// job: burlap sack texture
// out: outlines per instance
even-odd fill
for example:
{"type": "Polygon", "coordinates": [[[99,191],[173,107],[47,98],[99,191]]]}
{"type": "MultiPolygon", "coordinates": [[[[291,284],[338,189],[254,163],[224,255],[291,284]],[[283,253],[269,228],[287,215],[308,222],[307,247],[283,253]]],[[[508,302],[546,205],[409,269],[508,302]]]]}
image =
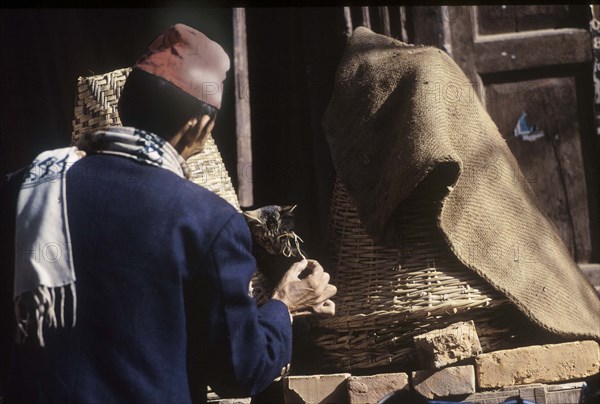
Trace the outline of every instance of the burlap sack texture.
{"type": "Polygon", "coordinates": [[[403,204],[426,177],[434,175],[443,196],[437,222],[449,246],[458,259],[506,296],[533,322],[558,335],[570,338],[600,338],[600,298],[572,259],[553,225],[539,208],[536,198],[497,128],[477,98],[466,76],[448,55],[433,47],[411,46],[359,26],[350,38],[336,74],[334,91],[323,120],[323,124],[336,170],[356,205],[361,219],[371,236],[384,245],[393,246],[403,229],[395,227],[395,219],[403,204]]]}

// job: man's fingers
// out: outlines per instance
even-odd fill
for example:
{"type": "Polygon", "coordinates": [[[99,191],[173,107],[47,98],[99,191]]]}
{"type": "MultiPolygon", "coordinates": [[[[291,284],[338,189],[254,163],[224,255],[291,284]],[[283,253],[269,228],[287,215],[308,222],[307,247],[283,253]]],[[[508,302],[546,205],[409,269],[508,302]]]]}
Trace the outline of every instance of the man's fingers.
{"type": "Polygon", "coordinates": [[[323,273],[324,271],[323,267],[315,260],[308,260],[308,264],[307,267],[311,269],[311,273],[308,275],[317,275],[323,273]]]}
{"type": "Polygon", "coordinates": [[[326,299],[328,299],[332,297],[337,293],[337,289],[334,285],[328,284],[325,288],[322,294],[326,299]]]}
{"type": "Polygon", "coordinates": [[[315,274],[306,278],[306,280],[312,289],[317,293],[321,294],[328,284],[330,279],[330,275],[326,272],[320,272],[322,273],[315,274]]]}
{"type": "Polygon", "coordinates": [[[324,314],[331,316],[335,315],[335,303],[331,300],[327,299],[321,306],[321,313],[324,314]]]}
{"type": "Polygon", "coordinates": [[[314,306],[313,307],[314,312],[320,314],[328,315],[332,316],[335,315],[335,303],[331,300],[328,299],[321,303],[314,306]]]}
{"type": "Polygon", "coordinates": [[[331,307],[331,306],[335,307],[335,303],[331,300],[329,299],[325,301],[322,304],[322,306],[327,307],[331,307]]]}
{"type": "Polygon", "coordinates": [[[305,258],[304,260],[297,262],[292,265],[288,271],[294,278],[298,279],[300,274],[302,273],[302,271],[306,269],[308,262],[305,258]]]}
{"type": "Polygon", "coordinates": [[[316,303],[319,304],[329,299],[334,296],[337,292],[337,288],[333,285],[327,284],[318,292],[318,295],[316,303]]]}

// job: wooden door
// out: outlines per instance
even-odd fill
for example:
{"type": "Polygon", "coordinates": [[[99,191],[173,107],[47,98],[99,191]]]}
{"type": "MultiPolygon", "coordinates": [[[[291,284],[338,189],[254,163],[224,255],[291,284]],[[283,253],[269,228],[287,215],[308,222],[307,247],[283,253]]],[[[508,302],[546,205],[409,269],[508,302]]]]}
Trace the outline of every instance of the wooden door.
{"type": "MultiPolygon", "coordinates": [[[[593,101],[591,63],[591,44],[588,30],[589,10],[586,6],[456,6],[435,8],[413,10],[413,24],[417,43],[420,32],[426,38],[447,51],[465,72],[509,146],[538,197],[545,212],[554,223],[573,256],[579,262],[588,262],[592,255],[592,236],[590,223],[597,223],[597,155],[593,150],[598,147],[593,127],[593,101]],[[423,21],[418,17],[428,14],[437,17],[437,30],[425,30],[423,21]],[[427,31],[440,34],[433,38],[427,31]]],[[[597,224],[592,235],[597,238],[597,224]]]]}

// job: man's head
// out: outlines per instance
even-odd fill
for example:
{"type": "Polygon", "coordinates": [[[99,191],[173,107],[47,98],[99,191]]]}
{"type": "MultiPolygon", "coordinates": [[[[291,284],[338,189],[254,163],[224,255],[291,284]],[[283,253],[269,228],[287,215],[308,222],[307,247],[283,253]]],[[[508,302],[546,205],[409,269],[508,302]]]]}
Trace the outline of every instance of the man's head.
{"type": "Polygon", "coordinates": [[[214,124],[217,112],[220,107],[223,93],[223,81],[230,66],[229,58],[220,45],[194,29],[182,24],[178,24],[171,27],[154,39],[134,65],[123,89],[118,108],[122,123],[126,126],[131,126],[153,132],[169,141],[185,159],[200,150],[214,124]]]}

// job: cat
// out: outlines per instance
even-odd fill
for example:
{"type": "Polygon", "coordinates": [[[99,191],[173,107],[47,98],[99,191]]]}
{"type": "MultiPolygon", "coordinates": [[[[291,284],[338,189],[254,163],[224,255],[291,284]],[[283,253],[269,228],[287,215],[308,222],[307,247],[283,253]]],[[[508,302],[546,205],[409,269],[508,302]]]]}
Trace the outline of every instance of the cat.
{"type": "MultiPolygon", "coordinates": [[[[297,205],[289,206],[268,205],[255,210],[243,212],[251,231],[253,242],[253,253],[257,261],[258,270],[252,278],[250,288],[252,296],[256,299],[258,305],[264,304],[268,300],[286,272],[292,264],[306,258],[306,254],[301,246],[302,240],[294,231],[293,213],[297,205]]],[[[291,314],[296,317],[313,314],[318,314],[331,316],[335,314],[335,303],[328,299],[304,311],[296,311],[291,314]]],[[[311,269],[307,268],[298,276],[301,278],[310,275],[311,269]]]]}
{"type": "Polygon", "coordinates": [[[305,258],[305,254],[300,245],[303,241],[294,231],[293,213],[297,205],[287,206],[270,205],[249,211],[244,211],[243,214],[249,226],[253,241],[253,253],[257,261],[258,271],[252,280],[253,294],[259,303],[264,303],[265,297],[268,298],[283,276],[292,264],[305,258]]]}

